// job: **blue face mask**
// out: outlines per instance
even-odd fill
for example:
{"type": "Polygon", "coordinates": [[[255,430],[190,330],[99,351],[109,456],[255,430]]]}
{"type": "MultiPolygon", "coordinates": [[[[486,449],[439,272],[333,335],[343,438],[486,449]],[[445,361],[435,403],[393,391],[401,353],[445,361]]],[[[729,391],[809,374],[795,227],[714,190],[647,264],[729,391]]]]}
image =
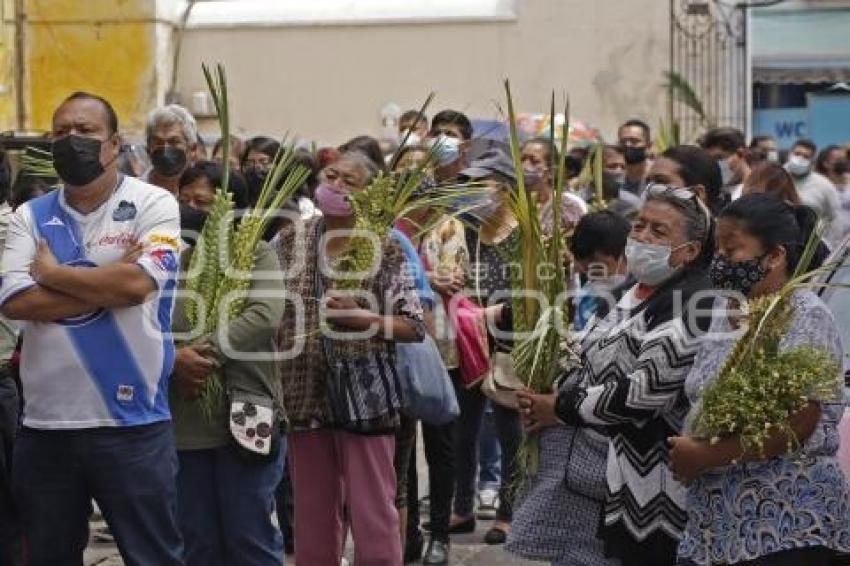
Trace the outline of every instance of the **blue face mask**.
{"type": "Polygon", "coordinates": [[[432,138],[431,145],[434,149],[434,153],[439,166],[444,167],[452,164],[460,159],[460,149],[461,141],[457,138],[441,134],[436,138],[432,138]]]}

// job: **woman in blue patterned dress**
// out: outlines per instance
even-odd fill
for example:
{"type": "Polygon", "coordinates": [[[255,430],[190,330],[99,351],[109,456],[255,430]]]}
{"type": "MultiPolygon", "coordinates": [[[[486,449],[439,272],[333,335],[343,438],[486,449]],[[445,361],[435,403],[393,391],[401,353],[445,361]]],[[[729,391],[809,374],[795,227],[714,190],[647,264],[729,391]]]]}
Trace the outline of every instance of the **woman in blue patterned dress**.
{"type": "MultiPolygon", "coordinates": [[[[844,408],[842,401],[812,402],[788,421],[803,446],[802,454],[787,454],[787,437],[779,433],[765,442],[765,458],[744,451],[737,436],[727,437],[714,444],[686,436],[672,439],[671,461],[674,474],[689,486],[687,501],[688,521],[679,550],[680,564],[739,564],[780,566],[794,564],[816,566],[828,564],[834,551],[850,551],[850,505],[845,480],[836,457],[839,440],[836,427],[844,408]]],[[[734,202],[721,213],[717,234],[718,253],[710,269],[714,287],[739,292],[752,299],[778,291],[795,270],[816,218],[807,207],[796,207],[768,195],[748,195],[734,202]]],[[[841,363],[842,351],[833,315],[811,290],[797,290],[792,298],[795,315],[780,348],[810,345],[827,350],[841,363]]],[[[685,385],[691,403],[697,402],[705,386],[718,375],[735,344],[734,325],[725,309],[731,299],[718,301],[710,330],[685,385]]],[[[820,253],[815,263],[821,262],[826,253],[820,253]]],[[[835,375],[837,385],[843,382],[840,374],[835,375]]]]}

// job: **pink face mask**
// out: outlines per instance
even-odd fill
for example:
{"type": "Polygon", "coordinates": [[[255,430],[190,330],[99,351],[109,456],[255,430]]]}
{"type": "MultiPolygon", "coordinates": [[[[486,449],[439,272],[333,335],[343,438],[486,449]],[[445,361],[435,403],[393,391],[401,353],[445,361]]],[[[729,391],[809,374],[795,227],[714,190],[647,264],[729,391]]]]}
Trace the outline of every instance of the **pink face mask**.
{"type": "Polygon", "coordinates": [[[329,184],[322,184],[316,189],[315,196],[315,203],[324,215],[334,217],[347,217],[353,214],[352,208],[345,195],[336,191],[329,184]]]}

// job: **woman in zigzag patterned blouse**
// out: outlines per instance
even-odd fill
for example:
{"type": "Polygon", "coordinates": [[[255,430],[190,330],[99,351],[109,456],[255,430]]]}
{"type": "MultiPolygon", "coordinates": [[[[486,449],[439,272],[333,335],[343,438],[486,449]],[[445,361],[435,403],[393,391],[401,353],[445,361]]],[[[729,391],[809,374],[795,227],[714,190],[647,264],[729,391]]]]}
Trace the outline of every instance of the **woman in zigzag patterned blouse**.
{"type": "Polygon", "coordinates": [[[697,350],[700,328],[690,323],[690,305],[708,308],[712,298],[701,293],[710,287],[703,268],[712,251],[711,215],[693,190],[654,185],[647,190],[646,198],[625,249],[630,270],[639,283],[626,294],[604,320],[591,320],[582,342],[582,365],[562,378],[557,395],[523,395],[521,406],[527,429],[541,429],[541,471],[529,484],[508,549],[520,554],[550,560],[555,564],[590,565],[612,564],[665,566],[675,564],[677,544],[686,523],[685,488],[674,479],[668,467],[669,451],[667,439],[680,431],[688,406],[683,387],[697,350]],[[586,540],[589,530],[602,540],[586,540]]]}

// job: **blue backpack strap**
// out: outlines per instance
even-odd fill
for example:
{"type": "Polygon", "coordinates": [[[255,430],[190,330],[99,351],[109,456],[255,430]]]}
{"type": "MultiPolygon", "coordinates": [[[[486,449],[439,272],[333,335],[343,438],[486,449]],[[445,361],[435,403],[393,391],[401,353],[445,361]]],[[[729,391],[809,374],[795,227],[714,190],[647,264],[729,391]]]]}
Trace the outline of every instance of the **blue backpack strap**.
{"type": "Polygon", "coordinates": [[[40,238],[45,239],[54,255],[60,263],[70,263],[84,258],[85,254],[80,243],[79,232],[75,221],[62,207],[59,201],[59,190],[55,190],[27,203],[32,213],[36,231],[40,238]]]}

